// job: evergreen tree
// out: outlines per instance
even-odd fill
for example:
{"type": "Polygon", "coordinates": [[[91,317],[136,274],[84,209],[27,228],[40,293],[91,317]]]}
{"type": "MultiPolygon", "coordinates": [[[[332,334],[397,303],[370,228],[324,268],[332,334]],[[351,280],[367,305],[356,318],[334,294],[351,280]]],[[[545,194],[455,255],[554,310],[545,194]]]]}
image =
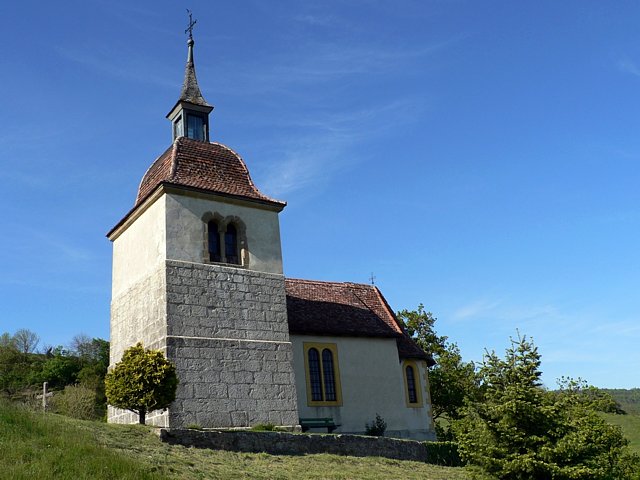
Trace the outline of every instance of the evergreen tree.
{"type": "Polygon", "coordinates": [[[565,392],[561,395],[544,390],[541,383],[540,358],[537,347],[524,336],[512,341],[503,360],[494,353],[486,353],[480,372],[484,390],[484,402],[469,403],[462,411],[462,417],[454,426],[462,458],[486,473],[505,480],[587,479],[618,480],[633,478],[631,472],[640,465],[637,458],[626,453],[627,442],[618,427],[608,425],[578,392],[565,392]]]}

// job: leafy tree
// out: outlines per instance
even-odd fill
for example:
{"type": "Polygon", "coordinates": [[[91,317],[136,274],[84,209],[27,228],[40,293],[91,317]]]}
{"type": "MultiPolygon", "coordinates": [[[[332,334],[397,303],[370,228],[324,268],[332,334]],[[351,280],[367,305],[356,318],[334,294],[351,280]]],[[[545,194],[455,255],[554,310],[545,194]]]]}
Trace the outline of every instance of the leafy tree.
{"type": "MultiPolygon", "coordinates": [[[[28,385],[27,379],[32,368],[32,359],[28,356],[20,352],[11,341],[1,344],[0,347],[0,393],[11,396],[16,394],[28,385]]],[[[2,339],[13,338],[7,336],[7,334],[3,334],[2,339]]]]}
{"type": "Polygon", "coordinates": [[[13,342],[16,348],[21,352],[25,354],[31,353],[35,352],[35,350],[40,340],[37,334],[27,329],[19,329],[13,336],[13,342]]]}
{"type": "Polygon", "coordinates": [[[27,380],[29,384],[36,385],[46,381],[51,389],[61,389],[68,385],[76,384],[78,380],[78,375],[82,368],[82,363],[80,359],[72,355],[61,347],[57,347],[53,352],[51,356],[46,357],[43,362],[42,355],[38,360],[39,368],[32,367],[31,372],[27,380]]]}
{"type": "Polygon", "coordinates": [[[436,429],[439,440],[452,439],[452,433],[448,427],[449,422],[459,418],[459,413],[466,400],[473,401],[479,400],[481,396],[478,377],[473,362],[463,362],[459,349],[455,343],[448,342],[447,336],[438,336],[434,328],[436,319],[431,312],[426,311],[421,303],[415,311],[404,310],[397,312],[397,317],[404,325],[407,332],[417,343],[424,350],[432,355],[437,364],[430,369],[429,376],[433,414],[433,418],[436,422],[436,429]],[[438,423],[438,419],[446,421],[438,423]]]}
{"type": "Polygon", "coordinates": [[[620,414],[627,414],[611,394],[594,386],[589,385],[586,381],[580,378],[575,379],[570,377],[563,377],[557,381],[559,389],[555,391],[556,395],[563,396],[570,396],[583,403],[588,407],[596,411],[607,413],[620,414]]]}
{"type": "Polygon", "coordinates": [[[107,374],[105,380],[107,401],[113,406],[131,411],[139,415],[139,423],[144,425],[147,413],[155,410],[167,408],[174,399],[178,382],[174,365],[165,358],[161,351],[145,350],[141,342],[125,350],[121,361],[107,374]]]}
{"type": "Polygon", "coordinates": [[[105,378],[109,364],[109,342],[98,338],[94,338],[78,346],[76,350],[80,356],[83,363],[82,369],[78,372],[77,379],[81,386],[94,390],[97,410],[106,413],[106,407],[107,403],[105,389],[105,378]]]}
{"type": "Polygon", "coordinates": [[[408,334],[427,352],[436,357],[442,354],[446,349],[448,337],[444,336],[437,336],[434,326],[437,319],[436,319],[431,312],[426,312],[423,304],[419,304],[417,310],[410,311],[405,309],[397,312],[397,317],[403,324],[406,329],[408,334]]]}
{"type": "Polygon", "coordinates": [[[504,359],[487,352],[480,370],[480,375],[485,389],[483,402],[469,403],[461,410],[462,418],[454,423],[460,454],[467,462],[480,468],[483,472],[504,480],[571,479],[602,479],[619,480],[633,478],[631,472],[639,467],[638,458],[626,453],[626,442],[619,428],[607,424],[577,390],[566,390],[561,394],[545,390],[541,383],[540,356],[536,347],[524,336],[512,340],[504,359]]]}
{"type": "Polygon", "coordinates": [[[0,335],[0,348],[15,348],[15,344],[13,338],[8,332],[5,332],[0,335]]]}

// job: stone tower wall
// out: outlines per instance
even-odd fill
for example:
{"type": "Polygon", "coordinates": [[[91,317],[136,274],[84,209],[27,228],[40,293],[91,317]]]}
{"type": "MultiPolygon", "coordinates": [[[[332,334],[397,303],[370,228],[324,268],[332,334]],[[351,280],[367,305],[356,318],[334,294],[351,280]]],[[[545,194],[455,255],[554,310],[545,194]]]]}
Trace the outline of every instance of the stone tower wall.
{"type": "MultiPolygon", "coordinates": [[[[162,264],[146,278],[131,286],[128,290],[112,300],[111,309],[111,342],[110,347],[111,367],[120,360],[125,349],[139,342],[143,343],[144,347],[161,351],[166,354],[166,311],[166,267],[162,264]]],[[[137,423],[137,416],[131,412],[109,407],[108,420],[112,423],[137,423]]],[[[147,416],[147,423],[152,425],[168,427],[167,412],[154,411],[147,416]]]]}
{"type": "Polygon", "coordinates": [[[169,260],[167,264],[167,355],[176,365],[180,381],[176,400],[169,410],[169,424],[173,429],[195,424],[204,427],[244,427],[262,423],[272,423],[278,425],[296,425],[298,421],[296,391],[286,313],[286,301],[283,276],[224,266],[183,262],[169,260]]]}

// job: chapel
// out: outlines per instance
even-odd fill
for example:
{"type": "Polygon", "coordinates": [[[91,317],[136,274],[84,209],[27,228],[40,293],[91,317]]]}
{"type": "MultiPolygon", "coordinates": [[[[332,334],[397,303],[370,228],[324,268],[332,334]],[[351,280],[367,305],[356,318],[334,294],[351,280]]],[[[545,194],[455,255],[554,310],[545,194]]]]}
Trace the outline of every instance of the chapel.
{"type": "MultiPolygon", "coordinates": [[[[184,82],[178,99],[167,115],[171,127],[172,143],[149,167],[141,180],[133,207],[106,235],[113,244],[111,320],[111,367],[120,360],[125,349],[141,341],[146,348],[159,349],[176,365],[179,382],[176,399],[167,410],[148,413],[147,423],[168,428],[246,428],[259,424],[327,431],[317,426],[319,419],[330,419],[330,431],[362,434],[378,414],[387,424],[386,436],[424,440],[435,439],[430,402],[428,369],[434,361],[408,336],[378,288],[374,285],[286,278],[283,271],[279,217],[287,203],[264,195],[252,181],[247,165],[236,151],[210,138],[210,116],[214,107],[205,100],[197,81],[194,60],[194,41],[190,27],[184,82]]],[[[108,422],[136,423],[136,415],[109,406],[108,422]]]]}

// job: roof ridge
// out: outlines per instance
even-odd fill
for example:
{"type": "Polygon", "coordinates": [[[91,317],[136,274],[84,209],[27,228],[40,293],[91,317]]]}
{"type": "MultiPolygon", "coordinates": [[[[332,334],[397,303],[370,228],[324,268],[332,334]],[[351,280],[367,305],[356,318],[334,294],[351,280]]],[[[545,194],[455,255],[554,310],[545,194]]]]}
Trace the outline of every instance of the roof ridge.
{"type": "Polygon", "coordinates": [[[178,145],[181,138],[187,138],[185,137],[177,137],[173,144],[171,148],[171,168],[168,180],[173,181],[175,180],[175,175],[177,170],[178,162],[178,145]]]}
{"type": "Polygon", "coordinates": [[[234,150],[226,145],[218,142],[210,142],[211,144],[220,146],[221,148],[225,149],[230,152],[238,158],[242,167],[246,173],[250,186],[261,196],[265,199],[277,202],[281,202],[271,197],[266,195],[257,187],[253,181],[250,173],[245,161],[244,161],[243,157],[234,150]]]}
{"type": "Polygon", "coordinates": [[[377,286],[372,285],[377,296],[389,314],[398,330],[400,333],[405,334],[404,330],[399,323],[397,318],[395,314],[377,286]]]}
{"type": "Polygon", "coordinates": [[[298,282],[314,283],[327,284],[339,285],[350,286],[356,286],[369,288],[373,287],[372,285],[364,284],[365,283],[345,282],[336,281],[320,280],[306,279],[287,277],[285,275],[285,280],[290,280],[298,282]]]}
{"type": "Polygon", "coordinates": [[[159,160],[166,155],[168,151],[173,148],[173,144],[169,147],[155,159],[147,169],[143,175],[138,185],[138,195],[139,193],[143,183],[147,176],[147,175],[159,160]]]}

